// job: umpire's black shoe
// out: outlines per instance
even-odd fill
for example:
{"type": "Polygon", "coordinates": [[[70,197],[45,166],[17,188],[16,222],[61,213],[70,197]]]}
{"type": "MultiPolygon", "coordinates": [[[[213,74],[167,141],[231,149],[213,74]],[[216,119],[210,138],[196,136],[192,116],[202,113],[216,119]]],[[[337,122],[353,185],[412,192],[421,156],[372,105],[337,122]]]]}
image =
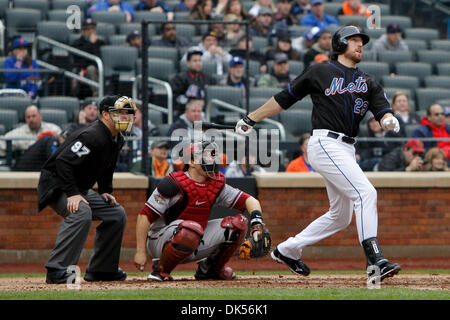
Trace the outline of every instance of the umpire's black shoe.
{"type": "Polygon", "coordinates": [[[117,272],[86,272],[84,278],[84,280],[89,282],[102,281],[123,281],[127,278],[127,274],[120,268],[118,268],[117,272]]]}
{"type": "MultiPolygon", "coordinates": [[[[381,259],[374,264],[379,268],[380,272],[380,279],[381,281],[385,279],[386,278],[392,277],[397,274],[401,270],[401,266],[398,264],[389,262],[387,259],[381,259]]],[[[373,275],[374,271],[372,271],[371,274],[368,274],[369,278],[373,275]]]]}
{"type": "Polygon", "coordinates": [[[68,278],[74,273],[68,273],[66,269],[61,269],[47,268],[46,283],[49,284],[66,284],[68,280],[68,278]]]}
{"type": "Polygon", "coordinates": [[[307,276],[310,274],[310,270],[308,266],[301,261],[300,259],[296,260],[287,257],[282,255],[278,250],[276,247],[271,253],[271,258],[277,262],[280,263],[286,264],[292,272],[293,272],[300,275],[307,276]]]}

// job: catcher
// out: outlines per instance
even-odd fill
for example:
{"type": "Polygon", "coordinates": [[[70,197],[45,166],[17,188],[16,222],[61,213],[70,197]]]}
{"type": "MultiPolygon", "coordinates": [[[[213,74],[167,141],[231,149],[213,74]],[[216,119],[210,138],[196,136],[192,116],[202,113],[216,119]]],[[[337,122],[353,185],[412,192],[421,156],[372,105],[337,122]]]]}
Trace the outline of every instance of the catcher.
{"type": "Polygon", "coordinates": [[[147,280],[157,281],[172,280],[170,274],[178,264],[194,261],[198,261],[198,267],[194,278],[198,280],[228,280],[236,278],[234,272],[226,264],[244,240],[248,230],[248,219],[242,214],[208,221],[209,216],[213,205],[221,205],[241,211],[247,210],[250,214],[250,236],[260,249],[265,245],[265,249],[257,253],[252,252],[252,257],[267,254],[270,249],[270,234],[265,228],[263,223],[260,203],[257,199],[245,193],[226,184],[224,175],[219,172],[221,158],[216,152],[217,144],[209,142],[197,142],[189,146],[185,151],[190,160],[182,171],[172,173],[161,181],[148,200],[138,216],[136,228],[137,248],[134,261],[136,266],[140,271],[144,270],[147,260],[147,253],[153,257],[152,271],[147,280]]]}

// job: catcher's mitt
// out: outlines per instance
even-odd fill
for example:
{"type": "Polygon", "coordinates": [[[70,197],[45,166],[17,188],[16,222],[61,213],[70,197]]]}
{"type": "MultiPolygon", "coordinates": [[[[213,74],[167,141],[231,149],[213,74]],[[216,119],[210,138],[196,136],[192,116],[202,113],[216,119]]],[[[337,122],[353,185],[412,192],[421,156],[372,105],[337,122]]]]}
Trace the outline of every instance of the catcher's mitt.
{"type": "Polygon", "coordinates": [[[270,232],[265,228],[263,224],[257,224],[252,227],[250,231],[250,237],[245,240],[244,241],[239,248],[239,258],[242,259],[258,258],[266,256],[269,252],[271,248],[271,239],[270,232]],[[257,232],[258,234],[257,240],[253,235],[257,232]]]}

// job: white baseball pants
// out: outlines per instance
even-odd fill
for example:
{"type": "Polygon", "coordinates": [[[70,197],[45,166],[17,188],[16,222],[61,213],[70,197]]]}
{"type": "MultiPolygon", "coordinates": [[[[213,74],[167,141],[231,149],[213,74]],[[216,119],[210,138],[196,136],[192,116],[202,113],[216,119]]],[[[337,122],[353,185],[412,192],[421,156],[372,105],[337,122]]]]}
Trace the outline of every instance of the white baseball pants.
{"type": "Polygon", "coordinates": [[[377,192],[356,162],[354,145],[346,143],[341,140],[342,134],[336,139],[327,136],[329,130],[313,130],[313,134],[310,139],[307,147],[308,155],[311,165],[325,180],[326,188],[330,204],[329,211],[315,220],[302,231],[294,237],[289,238],[277,246],[281,254],[293,259],[300,259],[303,248],[324,239],[345,228],[351,223],[353,212],[355,212],[357,230],[360,244],[365,239],[377,236],[378,215],[377,210],[377,192]]]}

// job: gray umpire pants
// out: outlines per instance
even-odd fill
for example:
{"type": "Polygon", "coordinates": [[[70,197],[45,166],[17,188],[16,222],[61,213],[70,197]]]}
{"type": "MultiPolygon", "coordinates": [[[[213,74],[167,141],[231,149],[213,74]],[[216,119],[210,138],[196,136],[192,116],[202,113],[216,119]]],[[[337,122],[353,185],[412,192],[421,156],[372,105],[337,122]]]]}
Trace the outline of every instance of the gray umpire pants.
{"type": "Polygon", "coordinates": [[[67,209],[67,196],[63,193],[58,200],[50,205],[58,214],[64,218],[60,226],[55,246],[45,266],[47,268],[66,269],[68,266],[77,264],[90,229],[91,220],[101,220],[102,222],[96,229],[94,249],[87,268],[85,272],[116,272],[118,269],[122,240],[126,224],[126,214],[124,208],[120,205],[111,205],[105,202],[101,195],[91,189],[82,196],[89,202],[89,206],[85,202],[80,202],[78,211],[71,214],[67,209]]]}

